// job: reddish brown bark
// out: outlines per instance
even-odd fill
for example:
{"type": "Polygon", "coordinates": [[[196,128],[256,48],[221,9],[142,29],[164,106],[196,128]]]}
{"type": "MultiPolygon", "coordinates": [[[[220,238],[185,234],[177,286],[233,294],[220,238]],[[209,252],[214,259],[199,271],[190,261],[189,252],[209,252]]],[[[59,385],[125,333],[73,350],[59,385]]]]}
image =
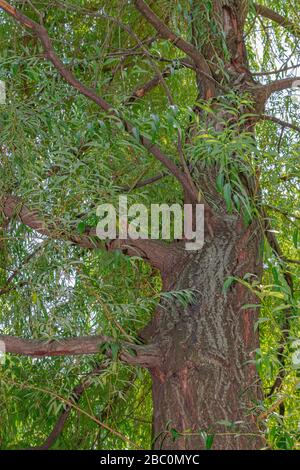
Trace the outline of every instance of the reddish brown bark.
{"type": "Polygon", "coordinates": [[[259,232],[253,227],[245,229],[236,217],[227,217],[226,223],[223,222],[219,232],[213,238],[207,238],[204,248],[200,252],[187,254],[182,265],[166,281],[172,289],[193,289],[196,293],[196,303],[185,308],[178,304],[167,303],[160,308],[152,322],[145,331],[148,340],[158,343],[162,352],[162,365],[151,369],[153,381],[154,423],[155,448],[174,449],[199,449],[205,447],[198,431],[203,430],[215,434],[213,449],[257,449],[262,447],[262,440],[253,416],[253,408],[261,397],[260,385],[253,361],[255,349],[259,346],[258,335],[254,328],[257,317],[257,309],[243,309],[243,305],[255,303],[255,299],[249,290],[237,282],[226,292],[222,289],[227,276],[243,277],[246,273],[261,274],[261,260],[259,254],[259,232]],[[174,441],[168,431],[171,427],[187,435],[174,441]],[[217,423],[222,420],[240,423],[233,429],[217,423]],[[235,431],[237,436],[231,435],[235,431]]]}

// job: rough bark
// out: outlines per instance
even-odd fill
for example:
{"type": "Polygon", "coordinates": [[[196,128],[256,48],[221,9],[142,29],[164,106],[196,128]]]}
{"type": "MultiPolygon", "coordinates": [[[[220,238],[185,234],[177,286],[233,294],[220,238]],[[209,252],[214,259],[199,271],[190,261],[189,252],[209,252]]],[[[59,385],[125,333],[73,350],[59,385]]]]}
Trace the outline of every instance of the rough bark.
{"type": "Polygon", "coordinates": [[[164,364],[151,370],[153,381],[154,425],[155,448],[172,449],[201,449],[205,445],[198,432],[204,430],[215,435],[212,449],[258,449],[262,447],[262,441],[253,417],[252,409],[261,397],[258,377],[253,363],[254,351],[258,346],[258,334],[254,330],[254,325],[257,320],[257,309],[243,309],[243,305],[256,303],[253,294],[239,283],[233,284],[226,293],[223,289],[225,280],[231,275],[241,277],[247,273],[259,274],[261,270],[261,262],[259,254],[259,232],[256,227],[244,228],[240,221],[233,217],[227,217],[226,224],[222,223],[219,233],[206,241],[204,248],[198,252],[187,255],[180,267],[169,280],[172,289],[195,289],[197,302],[185,308],[177,304],[166,304],[159,310],[152,323],[145,331],[146,336],[160,345],[164,364]],[[187,434],[174,441],[167,431],[173,428],[178,432],[187,434]],[[222,420],[238,423],[234,429],[217,423],[222,420]]]}
{"type": "MultiPolygon", "coordinates": [[[[75,355],[98,354],[101,350],[101,346],[106,346],[104,353],[111,358],[112,354],[110,344],[114,343],[113,339],[104,335],[92,336],[83,336],[81,337],[47,341],[39,340],[32,340],[6,335],[0,335],[0,341],[4,344],[6,353],[19,354],[34,357],[43,357],[75,355]]],[[[124,343],[117,343],[119,349],[118,354],[119,359],[129,364],[142,366],[148,368],[160,363],[160,349],[155,345],[142,346],[131,343],[124,343]]]]}

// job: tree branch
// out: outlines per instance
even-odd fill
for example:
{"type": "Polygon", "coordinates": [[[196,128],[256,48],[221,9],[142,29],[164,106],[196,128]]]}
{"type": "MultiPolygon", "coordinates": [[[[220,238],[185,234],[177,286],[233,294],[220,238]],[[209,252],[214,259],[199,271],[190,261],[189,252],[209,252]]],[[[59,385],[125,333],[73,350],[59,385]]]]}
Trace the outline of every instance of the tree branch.
{"type": "Polygon", "coordinates": [[[275,123],[285,128],[289,128],[298,132],[300,132],[300,126],[294,125],[296,124],[289,123],[278,118],[272,116],[266,115],[261,115],[260,118],[262,120],[267,120],[275,123]]]}
{"type": "MultiPolygon", "coordinates": [[[[161,73],[162,74],[157,74],[151,79],[142,85],[138,86],[126,100],[124,104],[132,104],[138,99],[143,97],[158,85],[162,82],[162,78],[166,78],[171,75],[172,69],[171,64],[165,68],[161,73]]],[[[179,59],[175,64],[175,68],[184,67],[194,68],[193,67],[187,58],[183,59],[179,59]]]]}
{"type": "Polygon", "coordinates": [[[11,195],[6,195],[1,198],[1,209],[5,216],[11,219],[16,217],[25,225],[41,234],[49,238],[67,240],[84,248],[92,249],[101,247],[98,243],[92,240],[90,236],[96,236],[96,232],[94,229],[90,230],[88,234],[80,235],[82,236],[67,233],[62,227],[58,227],[57,224],[48,224],[36,210],[32,210],[25,205],[21,198],[11,195]]]}
{"type": "Polygon", "coordinates": [[[161,173],[154,176],[140,181],[141,180],[139,180],[131,186],[128,186],[124,188],[125,191],[129,191],[143,187],[154,183],[170,175],[167,174],[169,173],[161,173]]]}
{"type": "Polygon", "coordinates": [[[251,75],[254,76],[263,76],[279,74],[289,70],[295,69],[300,67],[300,63],[295,64],[297,65],[287,66],[283,67],[275,70],[262,72],[251,72],[251,75]]]}
{"type": "Polygon", "coordinates": [[[110,337],[104,335],[90,336],[85,336],[73,338],[46,340],[30,340],[8,335],[0,335],[0,340],[4,343],[5,349],[5,353],[9,353],[19,355],[35,357],[46,357],[65,356],[82,355],[99,354],[101,351],[101,347],[105,347],[104,352],[108,357],[112,357],[112,350],[111,345],[118,345],[118,357],[121,361],[131,365],[138,365],[147,368],[152,368],[158,366],[161,361],[161,354],[158,346],[154,344],[142,346],[127,342],[118,343],[110,337]]]}
{"type": "Polygon", "coordinates": [[[287,89],[294,88],[296,83],[299,85],[300,83],[300,77],[291,77],[287,78],[274,81],[265,85],[258,87],[257,90],[258,94],[263,97],[265,101],[269,98],[272,93],[281,91],[287,89]]]}
{"type": "Polygon", "coordinates": [[[10,285],[15,278],[21,271],[24,266],[34,257],[35,257],[37,253],[39,253],[44,246],[44,243],[41,243],[33,252],[27,255],[20,266],[13,271],[4,284],[1,288],[0,291],[0,296],[2,296],[14,288],[10,285]]]}
{"type": "Polygon", "coordinates": [[[109,251],[121,250],[123,254],[130,256],[135,256],[140,257],[162,272],[166,272],[171,269],[177,258],[178,254],[176,250],[172,251],[172,247],[158,240],[144,239],[121,239],[109,240],[105,242],[97,239],[96,227],[86,228],[85,234],[79,235],[69,232],[58,223],[46,223],[43,216],[36,211],[29,209],[19,197],[7,195],[1,198],[1,209],[5,216],[9,218],[17,217],[25,225],[43,235],[52,239],[68,241],[83,248],[90,249],[101,249],[109,251]]]}
{"type": "Polygon", "coordinates": [[[300,220],[300,216],[299,216],[295,214],[291,214],[284,210],[279,207],[278,207],[271,205],[265,205],[264,207],[273,211],[277,212],[284,216],[290,220],[290,219],[294,218],[298,220],[300,220]]]}
{"type": "Polygon", "coordinates": [[[204,87],[204,94],[205,100],[215,96],[215,87],[217,82],[213,78],[210,69],[204,57],[193,44],[186,41],[182,38],[178,36],[168,28],[168,27],[149,7],[143,0],[135,0],[134,4],[136,8],[156,30],[161,37],[170,41],[176,47],[187,54],[194,62],[197,70],[197,74],[201,76],[204,87]]]}
{"type": "MultiPolygon", "coordinates": [[[[30,448],[26,450],[46,450],[50,449],[57,439],[61,433],[70,414],[72,410],[71,404],[67,404],[61,413],[53,428],[51,432],[42,445],[30,448]]],[[[73,388],[69,401],[77,404],[84,392],[92,383],[93,377],[99,375],[106,367],[101,365],[94,368],[83,381],[73,388]]]]}
{"type": "MultiPolygon", "coordinates": [[[[96,94],[94,90],[86,86],[75,77],[70,70],[65,67],[63,63],[56,54],[52,46],[47,30],[43,27],[18,11],[4,0],[0,0],[0,8],[4,10],[23,26],[30,29],[39,39],[44,49],[46,58],[51,62],[59,73],[65,80],[69,84],[74,88],[99,106],[104,111],[109,115],[118,118],[123,124],[126,131],[136,138],[134,128],[130,122],[126,120],[103,98],[96,94]]],[[[142,146],[148,151],[170,171],[178,180],[186,191],[191,194],[194,200],[197,200],[197,196],[191,187],[185,175],[169,157],[165,155],[157,144],[153,144],[150,140],[141,134],[139,139],[142,146]]]]}
{"type": "Polygon", "coordinates": [[[262,16],[275,22],[286,29],[293,34],[298,37],[300,37],[300,30],[299,25],[297,25],[291,21],[279,14],[264,5],[254,4],[257,13],[262,16]]]}
{"type": "MultiPolygon", "coordinates": [[[[286,375],[286,371],[285,366],[286,362],[285,351],[289,335],[290,327],[290,322],[289,315],[292,311],[293,307],[289,307],[285,313],[283,324],[281,328],[282,333],[282,337],[277,352],[277,356],[280,367],[279,371],[272,386],[271,387],[267,396],[271,396],[274,392],[280,388],[286,375]]],[[[294,288],[293,279],[291,273],[287,269],[285,264],[286,260],[284,256],[278,241],[275,235],[271,230],[271,227],[269,219],[264,212],[265,232],[267,240],[273,252],[278,259],[281,265],[283,273],[284,278],[290,290],[290,295],[293,296],[294,294],[294,288]]],[[[281,414],[284,415],[284,404],[281,407],[281,414]]]]}

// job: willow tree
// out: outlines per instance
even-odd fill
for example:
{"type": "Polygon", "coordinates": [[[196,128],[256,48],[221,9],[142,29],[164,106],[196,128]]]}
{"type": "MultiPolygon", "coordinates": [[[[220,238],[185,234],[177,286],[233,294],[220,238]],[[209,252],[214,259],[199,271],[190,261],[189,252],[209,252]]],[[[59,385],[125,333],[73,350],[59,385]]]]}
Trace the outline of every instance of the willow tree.
{"type": "Polygon", "coordinates": [[[1,1],[1,79],[6,85],[6,103],[1,105],[1,323],[1,341],[8,354],[1,368],[2,448],[22,447],[95,449],[149,447],[168,449],[259,449],[267,446],[293,448],[297,439],[297,366],[299,323],[297,319],[297,255],[299,208],[299,151],[297,117],[297,58],[299,54],[299,14],[296,0],[269,0],[259,4],[245,0],[103,1],[91,0],[57,1],[1,1]],[[205,205],[205,244],[200,251],[187,251],[183,240],[98,239],[96,207],[104,202],[116,205],[120,194],[126,194],[131,202],[205,205]]]}

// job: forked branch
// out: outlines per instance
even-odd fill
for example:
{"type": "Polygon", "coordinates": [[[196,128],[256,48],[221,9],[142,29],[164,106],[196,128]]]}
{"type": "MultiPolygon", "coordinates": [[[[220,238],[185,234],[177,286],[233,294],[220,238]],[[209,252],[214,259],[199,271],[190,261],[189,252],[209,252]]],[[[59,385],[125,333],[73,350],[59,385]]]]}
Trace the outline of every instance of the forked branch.
{"type": "Polygon", "coordinates": [[[205,58],[198,50],[195,46],[177,35],[172,31],[167,26],[151,9],[143,0],[135,0],[134,4],[137,9],[156,30],[161,37],[170,41],[176,47],[187,54],[193,61],[196,67],[197,72],[204,86],[204,98],[209,99],[215,95],[215,81],[212,76],[211,71],[207,63],[205,58]]]}

